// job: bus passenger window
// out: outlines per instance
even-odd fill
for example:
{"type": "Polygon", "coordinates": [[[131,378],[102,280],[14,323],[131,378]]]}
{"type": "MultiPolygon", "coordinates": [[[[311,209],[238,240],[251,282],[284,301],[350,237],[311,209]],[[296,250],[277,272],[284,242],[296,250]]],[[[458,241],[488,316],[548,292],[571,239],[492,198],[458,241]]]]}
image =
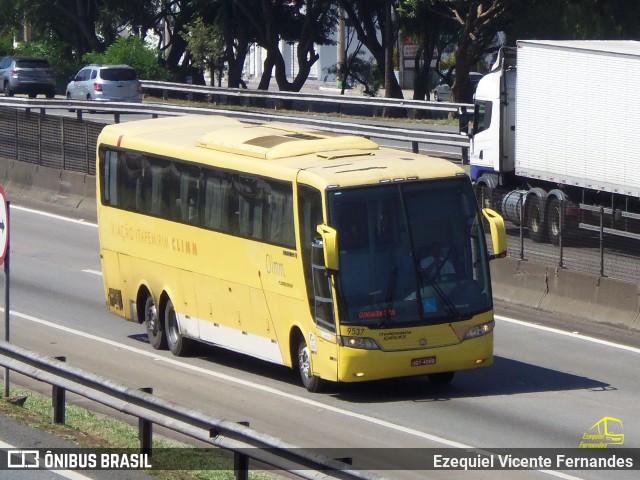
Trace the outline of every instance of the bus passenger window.
{"type": "Polygon", "coordinates": [[[295,240],[293,210],[293,194],[291,186],[278,182],[270,182],[270,193],[268,196],[268,214],[265,220],[265,240],[277,244],[295,248],[295,240]]]}
{"type": "Polygon", "coordinates": [[[200,173],[198,169],[191,168],[181,171],[180,186],[180,192],[179,196],[181,209],[180,216],[183,222],[191,224],[199,224],[200,183],[199,179],[200,173]]]}
{"type": "Polygon", "coordinates": [[[143,159],[142,155],[128,152],[118,152],[118,162],[119,166],[118,173],[118,179],[119,189],[117,205],[121,208],[133,211],[140,211],[140,207],[142,191],[141,185],[144,174],[143,167],[143,159]]]}
{"type": "Polygon", "coordinates": [[[103,155],[102,164],[103,172],[102,197],[103,204],[114,206],[118,206],[118,157],[117,152],[110,150],[101,152],[103,155]]]}
{"type": "Polygon", "coordinates": [[[205,173],[205,198],[203,226],[225,232],[230,231],[229,223],[229,219],[231,215],[229,202],[231,186],[230,177],[212,172],[205,173]]]}

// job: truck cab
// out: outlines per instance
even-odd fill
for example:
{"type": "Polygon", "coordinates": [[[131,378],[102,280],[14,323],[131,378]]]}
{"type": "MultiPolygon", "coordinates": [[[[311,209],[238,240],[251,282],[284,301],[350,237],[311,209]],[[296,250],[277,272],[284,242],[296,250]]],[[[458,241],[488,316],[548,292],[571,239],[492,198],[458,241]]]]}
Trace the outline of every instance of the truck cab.
{"type": "Polygon", "coordinates": [[[480,80],[474,98],[477,112],[470,149],[470,169],[471,179],[479,186],[493,188],[506,183],[508,174],[513,173],[515,168],[515,138],[516,54],[514,48],[504,47],[499,52],[490,72],[480,80]]]}

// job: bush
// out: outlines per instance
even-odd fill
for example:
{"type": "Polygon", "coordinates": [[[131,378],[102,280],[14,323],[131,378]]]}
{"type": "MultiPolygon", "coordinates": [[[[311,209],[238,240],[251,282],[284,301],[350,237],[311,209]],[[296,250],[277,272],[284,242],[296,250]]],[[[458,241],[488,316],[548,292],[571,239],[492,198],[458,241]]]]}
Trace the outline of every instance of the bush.
{"type": "Polygon", "coordinates": [[[91,52],[83,55],[83,61],[87,63],[104,64],[126,64],[134,68],[141,79],[150,80],[168,80],[172,77],[167,70],[159,64],[156,50],[149,47],[142,38],[135,36],[125,38],[121,37],[108,47],[104,53],[91,52]]]}

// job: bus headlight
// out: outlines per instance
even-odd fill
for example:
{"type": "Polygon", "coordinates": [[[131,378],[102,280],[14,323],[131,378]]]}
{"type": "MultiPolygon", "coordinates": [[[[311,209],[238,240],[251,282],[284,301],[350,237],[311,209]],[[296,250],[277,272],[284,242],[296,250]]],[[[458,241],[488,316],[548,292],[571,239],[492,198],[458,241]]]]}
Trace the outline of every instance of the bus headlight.
{"type": "Polygon", "coordinates": [[[473,327],[466,331],[463,338],[465,340],[479,337],[487,334],[494,330],[495,323],[492,319],[492,321],[479,325],[473,327]]]}
{"type": "Polygon", "coordinates": [[[380,348],[376,341],[371,338],[363,337],[340,336],[340,342],[342,346],[359,349],[372,350],[376,350],[380,349],[380,348]]]}

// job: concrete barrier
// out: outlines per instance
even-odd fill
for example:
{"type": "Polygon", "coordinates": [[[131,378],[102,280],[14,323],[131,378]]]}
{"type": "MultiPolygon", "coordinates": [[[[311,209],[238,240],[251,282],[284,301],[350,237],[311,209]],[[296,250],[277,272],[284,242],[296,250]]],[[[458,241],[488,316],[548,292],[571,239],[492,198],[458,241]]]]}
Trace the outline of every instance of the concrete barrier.
{"type": "Polygon", "coordinates": [[[548,272],[549,293],[545,296],[540,306],[542,309],[573,315],[578,315],[591,320],[620,325],[629,328],[640,327],[637,323],[639,312],[639,285],[597,276],[582,274],[562,269],[554,269],[550,268],[548,272]]]}
{"type": "MultiPolygon", "coordinates": [[[[579,273],[514,258],[492,260],[491,267],[493,294],[496,299],[532,308],[561,313],[583,318],[588,321],[599,322],[640,330],[640,285],[587,274],[579,273]]],[[[46,209],[53,212],[92,222],[96,222],[96,188],[94,176],[80,173],[54,169],[0,157],[0,184],[4,187],[8,200],[24,206],[46,209]]]]}
{"type": "Polygon", "coordinates": [[[4,188],[8,200],[27,207],[40,208],[44,205],[52,212],[90,221],[96,222],[96,195],[95,176],[81,173],[55,169],[34,164],[0,157],[0,183],[4,188]]]}
{"type": "Polygon", "coordinates": [[[640,331],[640,285],[538,264],[510,258],[496,260],[491,262],[492,283],[494,298],[507,302],[532,308],[574,316],[593,322],[599,322],[640,331]]]}
{"type": "Polygon", "coordinates": [[[538,309],[548,291],[547,278],[547,268],[539,264],[529,262],[508,257],[503,259],[497,259],[491,262],[491,269],[493,293],[495,297],[500,299],[538,309]]]}

